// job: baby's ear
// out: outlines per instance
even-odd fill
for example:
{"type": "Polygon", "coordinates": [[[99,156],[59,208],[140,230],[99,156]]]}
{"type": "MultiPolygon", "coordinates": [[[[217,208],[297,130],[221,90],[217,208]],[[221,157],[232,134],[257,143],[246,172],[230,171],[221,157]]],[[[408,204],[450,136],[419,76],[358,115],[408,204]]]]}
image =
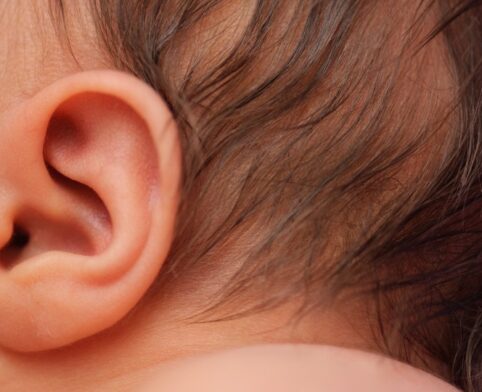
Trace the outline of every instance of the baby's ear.
{"type": "Polygon", "coordinates": [[[36,351],[57,348],[97,333],[115,324],[133,308],[155,279],[166,258],[173,238],[181,175],[181,156],[176,125],[163,100],[143,82],[129,75],[112,71],[94,71],[72,75],[49,86],[27,101],[17,105],[3,115],[0,125],[0,346],[17,351],[36,351]]]}

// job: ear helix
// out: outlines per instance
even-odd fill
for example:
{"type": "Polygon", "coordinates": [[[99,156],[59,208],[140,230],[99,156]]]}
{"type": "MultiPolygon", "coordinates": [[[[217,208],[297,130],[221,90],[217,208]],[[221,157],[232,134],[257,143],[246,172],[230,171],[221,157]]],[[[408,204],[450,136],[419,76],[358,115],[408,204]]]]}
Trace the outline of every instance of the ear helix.
{"type": "Polygon", "coordinates": [[[100,332],[114,325],[133,308],[156,278],[169,250],[174,233],[181,175],[180,149],[176,126],[164,102],[152,89],[134,77],[114,71],[93,71],[73,75],[55,83],[24,103],[7,124],[0,120],[0,143],[0,242],[0,346],[17,351],[37,351],[61,347],[100,332]],[[18,170],[23,160],[25,170],[18,170]]]}

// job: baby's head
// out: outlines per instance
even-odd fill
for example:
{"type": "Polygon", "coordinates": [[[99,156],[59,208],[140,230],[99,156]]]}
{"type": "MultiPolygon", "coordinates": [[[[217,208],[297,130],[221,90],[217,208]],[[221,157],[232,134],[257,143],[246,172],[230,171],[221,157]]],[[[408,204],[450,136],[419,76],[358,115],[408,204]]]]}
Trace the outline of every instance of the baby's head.
{"type": "Polygon", "coordinates": [[[59,390],[69,381],[73,390],[88,390],[106,380],[133,386],[146,370],[168,360],[231,347],[265,343],[307,343],[335,345],[383,353],[432,372],[460,386],[482,388],[478,373],[482,364],[479,334],[482,315],[481,220],[482,135],[481,120],[481,22],[479,1],[239,0],[171,0],[125,1],[109,0],[29,2],[7,2],[0,12],[4,33],[0,48],[1,75],[0,114],[0,294],[0,345],[6,386],[25,380],[20,389],[59,390]]]}

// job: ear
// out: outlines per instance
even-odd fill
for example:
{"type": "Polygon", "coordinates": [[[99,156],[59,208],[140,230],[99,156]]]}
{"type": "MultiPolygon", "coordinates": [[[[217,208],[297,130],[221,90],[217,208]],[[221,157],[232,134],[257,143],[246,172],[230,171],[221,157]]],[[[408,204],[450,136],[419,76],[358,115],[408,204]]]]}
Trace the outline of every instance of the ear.
{"type": "Polygon", "coordinates": [[[113,325],[132,309],[155,279],[166,257],[173,237],[181,173],[180,152],[177,130],[171,114],[160,97],[144,83],[134,77],[114,71],[92,71],[70,76],[47,87],[32,98],[14,106],[1,118],[0,127],[0,346],[19,351],[36,351],[57,348],[97,333],[113,325]]]}

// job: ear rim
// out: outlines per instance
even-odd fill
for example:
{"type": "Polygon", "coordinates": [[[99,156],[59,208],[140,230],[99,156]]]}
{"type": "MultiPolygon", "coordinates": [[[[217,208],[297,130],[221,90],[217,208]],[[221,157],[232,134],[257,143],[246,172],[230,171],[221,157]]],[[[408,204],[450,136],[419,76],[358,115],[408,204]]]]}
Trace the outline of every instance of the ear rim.
{"type": "Polygon", "coordinates": [[[69,258],[77,261],[75,270],[72,270],[72,262],[65,266],[64,271],[58,269],[58,259],[65,257],[65,252],[52,252],[40,256],[34,261],[20,264],[6,274],[0,273],[0,284],[5,298],[12,298],[12,293],[17,293],[11,304],[0,304],[0,312],[7,314],[16,320],[9,322],[10,329],[23,322],[27,328],[14,328],[16,338],[12,339],[8,326],[0,327],[0,346],[20,352],[33,352],[58,348],[91,336],[113,326],[132,310],[155,280],[169,252],[174,236],[175,223],[179,204],[182,167],[181,156],[181,147],[174,118],[161,97],[149,86],[132,75],[113,70],[97,70],[74,74],[56,82],[31,99],[30,105],[36,105],[49,118],[62,103],[75,96],[86,93],[104,94],[122,101],[138,114],[144,122],[155,147],[159,176],[159,185],[156,193],[157,201],[151,209],[151,227],[144,243],[122,259],[134,261],[121,263],[114,257],[120,250],[109,247],[101,255],[91,257],[70,254],[69,258]],[[97,295],[103,295],[103,302],[116,304],[116,298],[122,297],[124,302],[121,307],[110,306],[110,310],[100,309],[85,309],[88,314],[70,314],[75,319],[91,319],[91,325],[83,327],[81,334],[70,319],[61,324],[56,319],[62,311],[53,317],[45,305],[62,307],[66,305],[56,297],[50,299],[45,297],[45,287],[55,285],[61,290],[75,292],[82,289],[92,297],[83,302],[95,303],[97,295]],[[78,277],[79,286],[88,285],[87,290],[83,287],[76,287],[64,277],[70,274],[78,277]],[[28,310],[40,307],[44,313],[32,315],[28,310]],[[43,274],[35,273],[42,262],[43,274]],[[49,269],[48,259],[54,260],[53,267],[49,269]],[[98,259],[105,261],[110,258],[108,264],[101,263],[98,259]],[[17,298],[23,298],[24,306],[17,298]]]}

